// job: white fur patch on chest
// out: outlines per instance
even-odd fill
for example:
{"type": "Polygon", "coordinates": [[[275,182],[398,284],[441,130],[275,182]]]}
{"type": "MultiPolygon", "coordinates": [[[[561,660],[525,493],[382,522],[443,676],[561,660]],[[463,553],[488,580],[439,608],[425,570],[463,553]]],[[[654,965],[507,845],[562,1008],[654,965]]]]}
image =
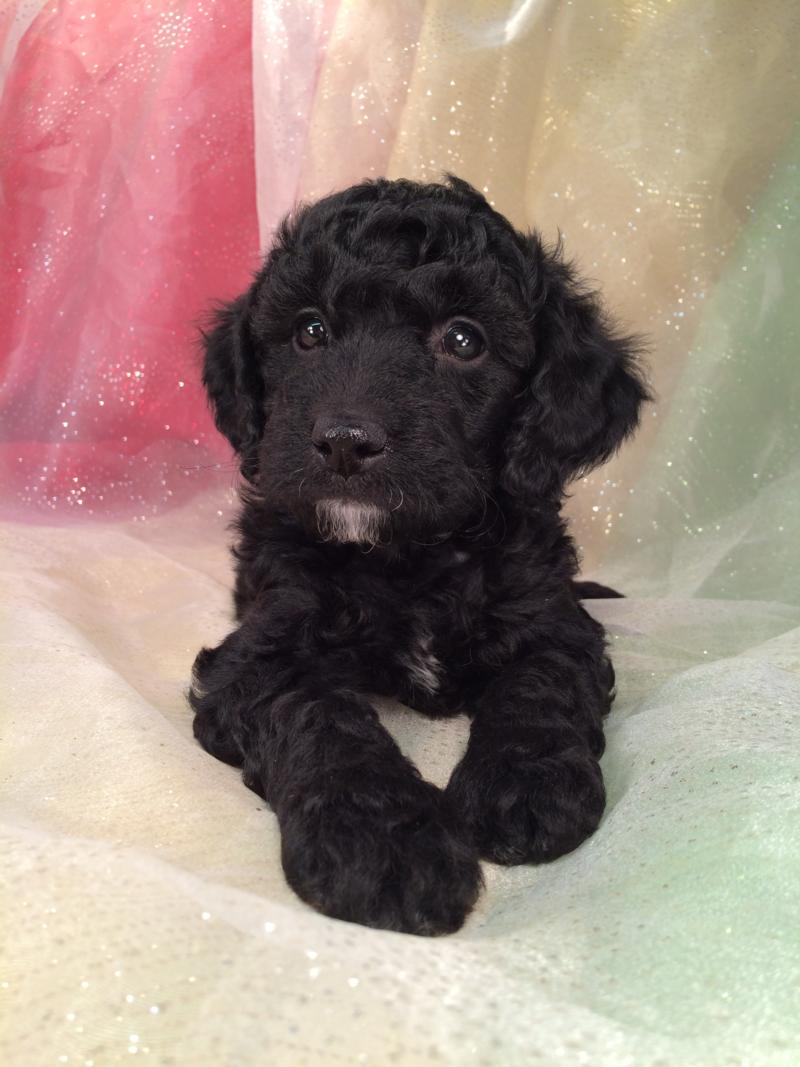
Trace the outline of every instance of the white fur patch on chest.
{"type": "Polygon", "coordinates": [[[412,683],[417,688],[423,690],[431,695],[435,694],[439,687],[442,670],[442,664],[431,650],[433,639],[432,634],[424,633],[418,636],[409,653],[401,660],[408,670],[412,683]]]}

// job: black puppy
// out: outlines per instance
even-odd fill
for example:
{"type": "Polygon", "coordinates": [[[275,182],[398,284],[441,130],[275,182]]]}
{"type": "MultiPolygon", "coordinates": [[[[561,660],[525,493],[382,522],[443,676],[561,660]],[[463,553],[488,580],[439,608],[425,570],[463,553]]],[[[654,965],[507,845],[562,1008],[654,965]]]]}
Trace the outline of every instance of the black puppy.
{"type": "Polygon", "coordinates": [[[196,737],[211,754],[243,769],[244,783],[268,801],[280,822],[285,877],[300,897],[327,914],[368,925],[422,934],[456,931],[476,900],[481,883],[478,856],[507,865],[551,860],[575,848],[596,829],[604,808],[602,720],[610,705],[613,678],[601,627],[580,606],[576,554],[559,512],[567,482],[608,458],[635,426],[646,393],[631,340],[614,335],[592,295],[582,289],[558,252],[518,232],[467,183],[451,177],[445,185],[382,180],[364,183],[303,209],[284,223],[250,291],[221,311],[206,341],[204,379],[219,428],[237,451],[246,482],[235,550],[237,628],[216,648],[198,654],[190,697],[196,737]],[[430,715],[470,714],[469,746],[443,792],[424,780],[379,722],[370,694],[390,696],[430,715]]]}

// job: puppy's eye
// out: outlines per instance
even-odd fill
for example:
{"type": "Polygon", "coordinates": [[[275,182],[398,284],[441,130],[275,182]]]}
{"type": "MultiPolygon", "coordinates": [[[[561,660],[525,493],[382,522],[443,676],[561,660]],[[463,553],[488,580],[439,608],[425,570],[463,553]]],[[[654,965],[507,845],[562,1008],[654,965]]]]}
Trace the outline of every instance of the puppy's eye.
{"type": "Polygon", "coordinates": [[[485,349],[485,342],[483,336],[477,328],[465,322],[455,322],[446,329],[442,339],[442,347],[446,353],[463,361],[473,360],[482,354],[485,349]]]}
{"type": "Polygon", "coordinates": [[[328,337],[325,325],[318,316],[310,316],[300,321],[295,328],[294,340],[300,348],[307,350],[326,344],[328,337]]]}

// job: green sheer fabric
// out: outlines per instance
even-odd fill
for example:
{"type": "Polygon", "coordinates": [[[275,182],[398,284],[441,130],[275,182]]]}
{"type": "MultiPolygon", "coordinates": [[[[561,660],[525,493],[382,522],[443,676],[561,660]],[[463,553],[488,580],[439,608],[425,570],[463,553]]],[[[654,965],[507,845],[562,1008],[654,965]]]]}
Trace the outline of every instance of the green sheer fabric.
{"type": "Polygon", "coordinates": [[[800,275],[800,228],[798,217],[798,173],[800,169],[800,141],[796,140],[775,166],[775,173],[736,242],[728,263],[707,303],[656,439],[639,473],[635,491],[604,558],[610,575],[647,594],[770,600],[796,605],[800,600],[800,344],[796,280],[800,275]]]}

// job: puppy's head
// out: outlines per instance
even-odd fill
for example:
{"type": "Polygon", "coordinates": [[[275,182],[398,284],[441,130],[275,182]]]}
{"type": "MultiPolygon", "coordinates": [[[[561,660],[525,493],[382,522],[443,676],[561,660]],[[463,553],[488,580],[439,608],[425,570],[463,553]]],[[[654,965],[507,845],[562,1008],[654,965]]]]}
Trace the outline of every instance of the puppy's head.
{"type": "Polygon", "coordinates": [[[613,334],[593,296],[582,290],[557,250],[547,250],[536,235],[521,235],[468,184],[451,177],[445,186],[383,180],[362,184],[299,211],[284,223],[250,291],[222,310],[206,340],[204,379],[218,426],[239,454],[243,473],[272,508],[294,515],[314,537],[366,543],[437,539],[459,530],[479,533],[489,499],[506,510],[558,502],[569,480],[608,458],[635,426],[646,391],[635,365],[634,344],[613,334]]]}

